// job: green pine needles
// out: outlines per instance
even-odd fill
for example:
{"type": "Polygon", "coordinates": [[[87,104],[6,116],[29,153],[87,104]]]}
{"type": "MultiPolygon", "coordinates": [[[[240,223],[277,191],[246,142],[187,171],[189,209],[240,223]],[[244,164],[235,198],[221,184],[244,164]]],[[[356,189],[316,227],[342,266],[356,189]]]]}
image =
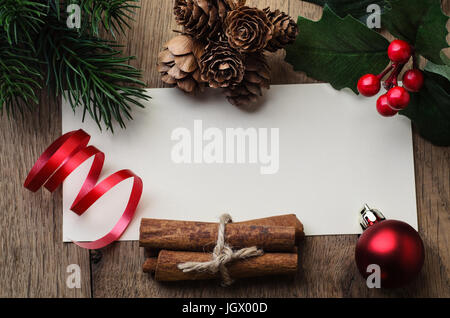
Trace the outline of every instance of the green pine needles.
{"type": "Polygon", "coordinates": [[[103,40],[100,36],[100,29],[106,30],[115,36],[123,31],[137,6],[137,0],[89,0],[69,1],[47,0],[34,1],[20,0],[0,0],[0,111],[13,116],[26,110],[33,110],[38,103],[37,92],[41,87],[46,86],[54,98],[62,97],[67,99],[74,111],[79,107],[83,107],[83,118],[87,114],[93,118],[100,128],[105,127],[112,130],[115,121],[123,128],[126,120],[132,119],[131,112],[132,106],[144,107],[140,101],[149,99],[142,87],[144,83],[140,80],[141,72],[128,63],[135,57],[122,56],[120,46],[114,41],[103,40]],[[79,24],[74,28],[67,24],[69,15],[76,11],[67,13],[67,6],[76,3],[79,13],[79,24]]]}

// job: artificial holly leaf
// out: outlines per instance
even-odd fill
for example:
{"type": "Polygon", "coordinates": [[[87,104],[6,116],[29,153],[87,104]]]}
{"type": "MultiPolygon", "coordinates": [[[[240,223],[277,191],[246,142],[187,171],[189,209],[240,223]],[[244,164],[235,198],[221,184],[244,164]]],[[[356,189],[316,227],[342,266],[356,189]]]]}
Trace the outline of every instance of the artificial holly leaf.
{"type": "Polygon", "coordinates": [[[446,25],[448,18],[441,10],[441,0],[388,0],[389,5],[381,18],[383,26],[386,28],[396,37],[406,41],[415,47],[415,51],[436,64],[445,64],[440,57],[441,50],[448,47],[446,39],[447,33],[446,25]]]}
{"type": "Polygon", "coordinates": [[[429,61],[427,63],[425,67],[425,70],[430,72],[433,73],[438,74],[446,78],[450,81],[450,58],[448,58],[442,51],[441,56],[441,58],[444,62],[446,64],[442,65],[437,65],[429,61]]]}
{"type": "Polygon", "coordinates": [[[344,18],[339,17],[329,7],[325,6],[321,20],[315,22],[299,16],[298,20],[299,34],[296,39],[295,43],[286,48],[287,53],[286,60],[293,65],[296,71],[303,71],[309,76],[321,81],[328,82],[336,89],[348,87],[357,93],[356,85],[360,77],[367,73],[379,74],[389,63],[387,52],[389,42],[377,32],[371,30],[354,18],[348,15],[344,18]]]}
{"type": "Polygon", "coordinates": [[[366,22],[367,18],[372,12],[367,12],[368,7],[375,4],[379,6],[382,13],[384,9],[385,0],[362,0],[358,1],[352,0],[303,0],[305,1],[316,4],[320,6],[328,5],[335,13],[341,17],[345,17],[346,15],[350,15],[358,19],[364,23],[366,22]]]}
{"type": "Polygon", "coordinates": [[[399,113],[410,118],[422,136],[434,144],[440,146],[450,146],[450,84],[449,80],[435,73],[424,71],[425,80],[424,87],[417,93],[412,93],[410,103],[407,108],[399,113]]]}

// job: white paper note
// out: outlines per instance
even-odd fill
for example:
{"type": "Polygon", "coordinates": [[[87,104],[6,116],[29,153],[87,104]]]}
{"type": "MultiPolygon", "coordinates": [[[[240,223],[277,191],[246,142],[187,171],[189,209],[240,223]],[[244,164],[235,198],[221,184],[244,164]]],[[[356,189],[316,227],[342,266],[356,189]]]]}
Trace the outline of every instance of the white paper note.
{"type": "MultiPolygon", "coordinates": [[[[303,223],[307,235],[345,234],[359,233],[358,212],[364,203],[380,209],[387,218],[403,220],[417,229],[417,220],[411,124],[405,117],[383,118],[377,114],[375,107],[376,98],[362,98],[348,91],[336,91],[327,84],[274,85],[265,95],[261,108],[257,112],[247,113],[229,104],[219,92],[210,90],[201,97],[190,97],[175,89],[148,89],[151,98],[144,109],[133,108],[134,121],[129,122],[126,130],[116,129],[115,133],[101,132],[89,117],[81,124],[82,108],[74,115],[69,105],[63,102],[63,132],[82,128],[92,136],[91,143],[107,155],[101,180],[115,171],[127,168],[139,175],[144,180],[144,192],[134,219],[121,240],[138,240],[141,217],[206,221],[216,222],[223,212],[230,213],[235,221],[289,213],[295,213],[303,223]],[[231,140],[233,136],[237,138],[233,150],[231,140]],[[248,138],[238,139],[243,134],[248,138]]],[[[79,190],[90,166],[90,159],[65,180],[63,192],[63,228],[64,240],[90,241],[99,238],[108,232],[118,220],[127,202],[132,181],[125,181],[105,195],[80,217],[68,209],[79,190]]]]}

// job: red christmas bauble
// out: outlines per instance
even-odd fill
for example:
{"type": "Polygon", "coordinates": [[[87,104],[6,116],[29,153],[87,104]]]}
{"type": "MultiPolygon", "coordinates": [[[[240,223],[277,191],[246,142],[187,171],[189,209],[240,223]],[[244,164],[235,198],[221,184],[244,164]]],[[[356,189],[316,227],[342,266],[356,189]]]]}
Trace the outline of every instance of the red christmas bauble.
{"type": "Polygon", "coordinates": [[[419,273],[423,265],[424,259],[424,248],[422,240],[416,230],[406,223],[398,220],[382,220],[368,226],[359,239],[356,246],[355,255],[356,262],[359,270],[362,275],[367,278],[372,272],[367,273],[367,268],[371,263],[380,266],[381,274],[381,288],[394,288],[403,286],[413,280],[419,273]]]}

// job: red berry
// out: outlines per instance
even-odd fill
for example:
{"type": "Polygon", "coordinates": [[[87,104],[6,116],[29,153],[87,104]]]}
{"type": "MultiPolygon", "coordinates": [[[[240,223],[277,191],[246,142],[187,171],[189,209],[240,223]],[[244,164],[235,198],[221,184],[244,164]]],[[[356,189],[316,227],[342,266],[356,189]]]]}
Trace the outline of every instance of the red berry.
{"type": "Polygon", "coordinates": [[[380,80],[376,75],[370,74],[366,74],[361,77],[358,82],[357,87],[359,92],[363,95],[367,97],[370,97],[375,95],[380,91],[381,85],[380,80]]]}
{"type": "Polygon", "coordinates": [[[397,114],[397,111],[393,109],[389,106],[386,93],[378,98],[376,105],[377,110],[382,116],[389,117],[393,116],[397,114]]]}
{"type": "Polygon", "coordinates": [[[395,110],[400,110],[406,108],[409,103],[410,99],[410,95],[409,94],[403,87],[397,86],[390,89],[387,94],[387,99],[389,106],[395,110]]]}
{"type": "Polygon", "coordinates": [[[388,48],[388,55],[391,61],[397,63],[402,63],[402,64],[407,62],[411,56],[411,49],[410,45],[406,42],[401,40],[395,40],[390,43],[390,44],[388,48]]]}
{"type": "Polygon", "coordinates": [[[403,85],[408,91],[413,92],[418,92],[422,87],[424,82],[424,78],[423,74],[420,70],[416,69],[411,69],[413,70],[409,70],[404,74],[403,79],[403,85]]]}

